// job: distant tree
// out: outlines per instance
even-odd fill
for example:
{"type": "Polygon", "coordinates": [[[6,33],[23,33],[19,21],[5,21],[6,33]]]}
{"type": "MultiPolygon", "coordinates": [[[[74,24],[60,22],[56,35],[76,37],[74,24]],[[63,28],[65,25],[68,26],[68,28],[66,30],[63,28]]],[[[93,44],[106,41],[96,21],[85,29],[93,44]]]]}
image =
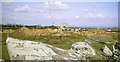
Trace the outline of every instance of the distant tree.
{"type": "Polygon", "coordinates": [[[53,25],[51,26],[49,26],[49,28],[53,29],[57,29],[59,28],[53,25]]]}

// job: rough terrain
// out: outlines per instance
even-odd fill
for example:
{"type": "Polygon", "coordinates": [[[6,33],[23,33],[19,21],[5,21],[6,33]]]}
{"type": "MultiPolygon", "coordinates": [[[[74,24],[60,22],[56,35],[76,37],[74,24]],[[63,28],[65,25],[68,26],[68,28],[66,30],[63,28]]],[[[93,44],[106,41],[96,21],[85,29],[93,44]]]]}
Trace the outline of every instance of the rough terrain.
{"type": "Polygon", "coordinates": [[[9,37],[8,36],[6,42],[9,54],[12,60],[77,60],[81,59],[85,60],[86,59],[82,57],[86,55],[84,54],[90,55],[94,55],[92,56],[96,55],[95,51],[86,43],[85,42],[81,42],[73,44],[74,46],[75,47],[79,49],[79,50],[74,49],[66,50],[55,47],[54,46],[39,42],[30,41],[26,40],[22,40],[16,39],[9,37]],[[77,54],[76,52],[77,50],[77,54]],[[87,49],[84,49],[85,48],[87,49]]]}

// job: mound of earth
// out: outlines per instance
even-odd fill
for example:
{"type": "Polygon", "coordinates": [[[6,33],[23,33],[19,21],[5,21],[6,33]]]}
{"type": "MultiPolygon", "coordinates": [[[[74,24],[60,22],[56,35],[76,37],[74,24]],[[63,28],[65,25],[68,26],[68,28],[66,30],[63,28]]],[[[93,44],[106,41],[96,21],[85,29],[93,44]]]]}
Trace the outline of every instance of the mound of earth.
{"type": "Polygon", "coordinates": [[[2,34],[3,33],[12,33],[16,30],[3,30],[2,34]]]}
{"type": "Polygon", "coordinates": [[[99,34],[102,35],[104,35],[105,31],[101,29],[88,29],[90,30],[86,31],[87,36],[91,36],[99,34]]]}
{"type": "Polygon", "coordinates": [[[83,36],[90,36],[100,34],[104,34],[106,32],[104,30],[100,29],[89,29],[88,31],[78,32],[72,32],[76,34],[81,34],[83,36]]]}
{"type": "Polygon", "coordinates": [[[45,35],[57,33],[57,30],[55,29],[36,29],[32,30],[25,27],[23,27],[13,32],[12,33],[11,35],[17,37],[17,36],[21,37],[19,36],[26,37],[38,35],[45,35]]]}
{"type": "Polygon", "coordinates": [[[105,32],[104,30],[100,29],[90,29],[89,31],[88,29],[87,36],[91,37],[95,37],[93,38],[96,39],[103,41],[112,41],[116,40],[118,36],[118,33],[116,32],[105,32]],[[115,40],[113,40],[113,39],[114,39],[115,40]]]}
{"type": "Polygon", "coordinates": [[[88,32],[97,33],[105,33],[105,31],[101,29],[89,29],[88,32]]]}
{"type": "Polygon", "coordinates": [[[25,27],[23,27],[17,30],[12,33],[13,36],[28,36],[26,37],[30,36],[34,36],[34,35],[33,31],[25,27]]]}
{"type": "Polygon", "coordinates": [[[41,35],[50,34],[57,33],[57,30],[56,29],[52,29],[48,28],[50,29],[41,29],[37,30],[39,29],[34,30],[34,34],[37,35],[41,35]]]}

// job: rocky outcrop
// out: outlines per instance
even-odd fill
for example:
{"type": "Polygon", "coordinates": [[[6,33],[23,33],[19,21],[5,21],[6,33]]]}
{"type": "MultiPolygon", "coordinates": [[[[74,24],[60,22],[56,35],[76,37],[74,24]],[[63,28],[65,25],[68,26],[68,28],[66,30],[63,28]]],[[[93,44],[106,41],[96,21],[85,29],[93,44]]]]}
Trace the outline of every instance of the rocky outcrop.
{"type": "MultiPolygon", "coordinates": [[[[69,49],[71,50],[66,50],[59,48],[55,47],[51,45],[46,44],[41,42],[37,42],[25,40],[21,40],[9,37],[8,36],[6,42],[9,54],[13,61],[14,60],[85,60],[89,59],[96,58],[97,55],[95,51],[88,43],[84,42],[79,42],[72,44],[71,48],[69,49]]],[[[108,48],[105,47],[104,50],[105,48],[105,53],[109,52],[108,51],[108,48]]]]}
{"type": "Polygon", "coordinates": [[[23,41],[16,39],[8,37],[6,41],[10,55],[11,56],[15,58],[12,60],[16,60],[14,59],[20,56],[23,56],[24,54],[24,60],[52,60],[52,56],[58,55],[52,50],[52,49],[47,47],[42,43],[30,41],[23,41]]]}
{"type": "Polygon", "coordinates": [[[112,56],[112,51],[105,45],[103,48],[103,52],[104,52],[106,56],[112,56]]]}
{"type": "Polygon", "coordinates": [[[84,59],[85,57],[93,55],[93,56],[96,55],[95,51],[94,50],[88,43],[84,42],[76,42],[78,43],[74,43],[71,48],[69,52],[71,53],[69,53],[70,55],[71,56],[76,57],[76,56],[84,59]]]}
{"type": "Polygon", "coordinates": [[[26,40],[22,40],[16,39],[9,37],[8,36],[6,42],[9,54],[12,59],[10,60],[74,60],[78,58],[74,58],[67,54],[69,52],[66,50],[55,47],[54,46],[39,42],[30,41],[26,40]]]}

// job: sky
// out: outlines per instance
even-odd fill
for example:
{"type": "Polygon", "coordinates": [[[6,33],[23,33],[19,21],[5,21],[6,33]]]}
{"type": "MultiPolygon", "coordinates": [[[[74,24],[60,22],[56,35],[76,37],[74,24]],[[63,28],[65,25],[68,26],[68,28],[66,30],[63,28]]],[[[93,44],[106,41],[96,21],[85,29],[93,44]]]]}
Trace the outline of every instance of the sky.
{"type": "Polygon", "coordinates": [[[74,27],[118,27],[118,3],[116,2],[63,2],[57,1],[53,1],[51,2],[18,2],[6,3],[4,2],[2,6],[2,24],[15,24],[30,25],[34,25],[49,26],[53,24],[53,22],[55,26],[59,26],[64,23],[67,23],[69,26],[74,27]]]}

